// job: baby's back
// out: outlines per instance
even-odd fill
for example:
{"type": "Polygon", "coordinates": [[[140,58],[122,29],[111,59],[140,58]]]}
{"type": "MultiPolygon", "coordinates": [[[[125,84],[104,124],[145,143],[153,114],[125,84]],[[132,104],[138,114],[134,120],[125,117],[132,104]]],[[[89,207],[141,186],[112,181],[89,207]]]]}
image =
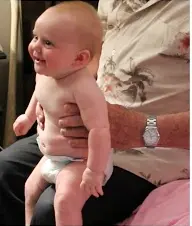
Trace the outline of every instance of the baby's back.
{"type": "Polygon", "coordinates": [[[35,91],[36,98],[43,108],[44,113],[45,117],[45,121],[44,130],[41,130],[38,126],[38,131],[41,149],[44,154],[51,155],[60,155],[74,157],[87,157],[87,149],[75,149],[70,146],[67,139],[63,137],[60,133],[60,129],[58,125],[59,119],[63,117],[64,104],[69,103],[74,103],[75,101],[73,97],[72,87],[73,85],[73,76],[71,75],[63,79],[57,80],[53,79],[53,78],[42,75],[38,75],[35,91]]]}

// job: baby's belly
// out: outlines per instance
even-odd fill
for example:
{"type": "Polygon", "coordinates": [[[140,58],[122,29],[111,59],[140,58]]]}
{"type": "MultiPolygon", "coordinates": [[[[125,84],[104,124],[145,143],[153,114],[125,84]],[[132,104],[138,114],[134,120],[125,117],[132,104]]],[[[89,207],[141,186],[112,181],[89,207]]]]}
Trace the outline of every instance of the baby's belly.
{"type": "Polygon", "coordinates": [[[45,155],[60,156],[66,156],[78,158],[87,158],[88,154],[88,149],[86,148],[72,148],[68,142],[68,140],[60,134],[59,128],[53,125],[54,126],[47,124],[46,125],[44,130],[42,130],[38,127],[39,140],[39,144],[41,152],[45,155]]]}

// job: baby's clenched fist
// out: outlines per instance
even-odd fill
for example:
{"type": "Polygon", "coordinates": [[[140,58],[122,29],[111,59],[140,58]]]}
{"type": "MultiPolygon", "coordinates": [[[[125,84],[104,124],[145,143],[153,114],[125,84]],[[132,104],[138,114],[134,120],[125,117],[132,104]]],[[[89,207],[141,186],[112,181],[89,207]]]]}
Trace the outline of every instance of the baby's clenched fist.
{"type": "Polygon", "coordinates": [[[82,181],[80,185],[81,190],[82,189],[89,194],[95,196],[95,197],[99,197],[99,195],[103,196],[103,191],[102,187],[104,179],[104,173],[95,172],[90,169],[87,167],[84,172],[82,177],[82,181]]]}
{"type": "Polygon", "coordinates": [[[13,129],[16,135],[16,136],[20,136],[24,135],[28,132],[32,125],[33,124],[29,118],[26,114],[23,114],[19,116],[15,121],[13,125],[13,129]]]}

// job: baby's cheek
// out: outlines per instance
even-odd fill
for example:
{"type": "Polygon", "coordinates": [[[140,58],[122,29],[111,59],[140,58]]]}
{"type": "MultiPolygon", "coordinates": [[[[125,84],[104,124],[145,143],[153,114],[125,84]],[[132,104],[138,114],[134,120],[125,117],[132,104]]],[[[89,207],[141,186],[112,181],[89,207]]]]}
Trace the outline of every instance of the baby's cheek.
{"type": "Polygon", "coordinates": [[[28,46],[28,51],[31,57],[32,57],[32,46],[31,42],[28,46]]]}
{"type": "Polygon", "coordinates": [[[63,65],[62,62],[61,64],[59,60],[55,60],[54,58],[47,58],[46,60],[47,66],[48,66],[50,70],[55,70],[56,71],[60,69],[63,65]]]}

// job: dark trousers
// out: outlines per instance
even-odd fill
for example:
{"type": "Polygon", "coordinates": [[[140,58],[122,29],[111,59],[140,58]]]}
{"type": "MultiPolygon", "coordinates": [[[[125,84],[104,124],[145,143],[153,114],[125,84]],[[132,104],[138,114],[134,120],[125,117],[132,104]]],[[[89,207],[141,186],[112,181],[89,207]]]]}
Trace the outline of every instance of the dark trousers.
{"type": "MultiPolygon", "coordinates": [[[[0,153],[0,225],[24,225],[24,185],[26,180],[42,156],[38,148],[36,141],[36,136],[32,136],[18,141],[0,153]]],[[[92,225],[98,226],[107,225],[112,226],[130,216],[133,210],[137,208],[151,191],[156,187],[144,179],[143,179],[129,172],[118,167],[114,167],[114,171],[110,179],[104,188],[104,196],[99,198],[91,197],[86,203],[82,211],[83,217],[83,223],[85,226],[92,225]]],[[[54,225],[55,223],[53,202],[55,191],[54,185],[50,185],[42,194],[36,205],[35,211],[31,225],[54,225]]]]}

